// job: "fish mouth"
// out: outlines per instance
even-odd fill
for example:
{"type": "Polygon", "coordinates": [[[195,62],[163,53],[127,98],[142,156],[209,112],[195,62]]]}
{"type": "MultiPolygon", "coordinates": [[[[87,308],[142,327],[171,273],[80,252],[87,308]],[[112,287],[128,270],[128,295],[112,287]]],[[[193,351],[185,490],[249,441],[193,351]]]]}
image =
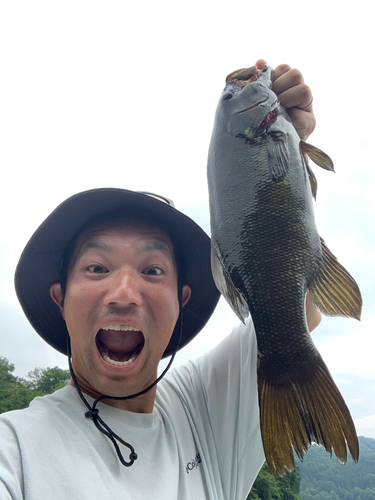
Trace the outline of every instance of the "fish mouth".
{"type": "Polygon", "coordinates": [[[249,111],[256,108],[257,107],[262,104],[268,101],[268,95],[264,100],[260,101],[259,101],[255,104],[243,110],[238,113],[240,115],[249,111]]]}
{"type": "Polygon", "coordinates": [[[145,339],[141,330],[131,325],[115,324],[111,324],[100,329],[97,333],[95,340],[98,351],[103,360],[111,365],[121,367],[129,365],[136,360],[143,348],[145,343],[145,339]]]}
{"type": "Polygon", "coordinates": [[[270,125],[276,120],[277,116],[277,112],[276,111],[272,111],[270,112],[269,112],[261,123],[257,128],[256,130],[257,132],[262,131],[268,126],[270,125]]]}

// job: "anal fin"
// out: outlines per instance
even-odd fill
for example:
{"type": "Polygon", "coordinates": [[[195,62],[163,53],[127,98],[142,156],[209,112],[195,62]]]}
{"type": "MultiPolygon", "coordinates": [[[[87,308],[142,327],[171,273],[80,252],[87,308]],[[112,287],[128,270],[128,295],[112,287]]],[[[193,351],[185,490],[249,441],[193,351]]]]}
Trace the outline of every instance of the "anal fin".
{"type": "Polygon", "coordinates": [[[317,283],[314,287],[309,289],[310,296],[314,306],[324,314],[330,316],[338,316],[351,317],[360,320],[362,307],[362,300],[361,293],[357,284],[350,274],[346,270],[337,260],[325,244],[324,240],[321,238],[321,243],[323,255],[323,263],[317,283]]]}

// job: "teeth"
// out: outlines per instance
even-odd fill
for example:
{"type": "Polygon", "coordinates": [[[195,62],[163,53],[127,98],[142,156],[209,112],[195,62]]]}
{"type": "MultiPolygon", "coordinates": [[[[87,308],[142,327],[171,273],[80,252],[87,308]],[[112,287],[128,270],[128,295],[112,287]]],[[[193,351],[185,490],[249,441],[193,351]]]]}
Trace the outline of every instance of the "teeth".
{"type": "Polygon", "coordinates": [[[110,330],[119,331],[140,331],[139,329],[134,327],[130,325],[126,325],[112,324],[114,325],[110,325],[103,327],[102,326],[102,330],[106,330],[106,331],[110,330]]]}
{"type": "Polygon", "coordinates": [[[129,360],[121,362],[113,360],[109,357],[109,353],[107,348],[104,346],[100,346],[99,350],[103,359],[109,363],[116,366],[126,366],[133,362],[137,357],[139,353],[134,352],[132,356],[129,360]]]}

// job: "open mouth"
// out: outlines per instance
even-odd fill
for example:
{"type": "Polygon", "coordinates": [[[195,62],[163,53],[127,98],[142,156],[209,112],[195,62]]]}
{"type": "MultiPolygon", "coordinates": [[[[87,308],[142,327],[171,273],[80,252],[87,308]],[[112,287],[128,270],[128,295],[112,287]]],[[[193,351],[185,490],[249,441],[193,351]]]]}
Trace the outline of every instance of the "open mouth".
{"type": "Polygon", "coordinates": [[[130,364],[138,357],[144,346],[144,337],[141,331],[130,325],[125,325],[113,324],[100,329],[96,337],[96,344],[99,352],[104,361],[116,366],[126,366],[130,364]]]}

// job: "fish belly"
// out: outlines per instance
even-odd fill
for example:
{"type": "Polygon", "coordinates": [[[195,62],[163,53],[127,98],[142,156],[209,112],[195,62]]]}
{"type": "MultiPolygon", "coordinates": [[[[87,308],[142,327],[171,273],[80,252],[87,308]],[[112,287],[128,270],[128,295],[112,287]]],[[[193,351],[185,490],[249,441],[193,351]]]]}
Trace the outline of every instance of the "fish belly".
{"type": "Polygon", "coordinates": [[[266,143],[265,139],[250,144],[237,138],[221,136],[218,140],[222,154],[218,154],[209,164],[209,179],[212,243],[234,285],[245,298],[257,330],[259,348],[273,357],[270,343],[274,334],[283,342],[293,344],[289,324],[293,324],[300,337],[304,331],[307,344],[309,338],[305,318],[305,296],[321,266],[321,252],[320,239],[315,226],[310,190],[307,177],[299,155],[298,144],[293,145],[293,138],[289,141],[291,157],[289,173],[283,182],[276,183],[271,180],[268,172],[266,143]],[[267,344],[267,349],[262,349],[262,343],[267,344]]]}

